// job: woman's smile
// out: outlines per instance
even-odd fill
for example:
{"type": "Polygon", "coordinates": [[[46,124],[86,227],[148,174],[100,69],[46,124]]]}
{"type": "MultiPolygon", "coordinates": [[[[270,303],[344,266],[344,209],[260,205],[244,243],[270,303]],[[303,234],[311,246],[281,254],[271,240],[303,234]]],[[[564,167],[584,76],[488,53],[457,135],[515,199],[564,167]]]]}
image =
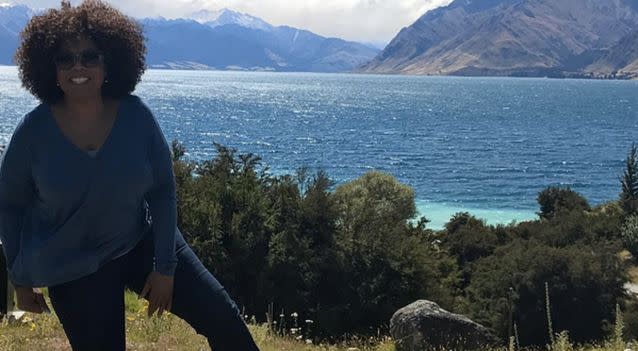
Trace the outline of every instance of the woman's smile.
{"type": "Polygon", "coordinates": [[[72,84],[80,85],[85,83],[89,81],[90,79],[87,77],[74,77],[70,79],[70,82],[74,83],[72,84]]]}

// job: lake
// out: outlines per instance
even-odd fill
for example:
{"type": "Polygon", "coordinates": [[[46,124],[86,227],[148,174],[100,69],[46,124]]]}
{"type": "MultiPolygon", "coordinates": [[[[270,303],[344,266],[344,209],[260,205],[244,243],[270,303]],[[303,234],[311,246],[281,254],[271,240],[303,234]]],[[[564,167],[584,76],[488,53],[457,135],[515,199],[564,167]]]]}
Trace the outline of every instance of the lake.
{"type": "MultiPolygon", "coordinates": [[[[356,178],[371,170],[385,171],[415,189],[419,212],[431,220],[430,227],[439,228],[456,212],[468,211],[494,224],[536,218],[538,192],[548,185],[568,186],[581,193],[594,205],[617,198],[625,159],[632,142],[638,142],[638,81],[555,80],[551,79],[432,77],[336,74],[148,70],[135,93],[147,102],[156,115],[168,140],[178,139],[187,147],[189,159],[200,160],[214,156],[213,142],[236,148],[242,153],[254,153],[260,156],[273,174],[293,173],[297,168],[322,169],[339,184],[356,178]]],[[[37,101],[21,88],[16,67],[0,67],[0,143],[6,144],[20,117],[37,105],[37,101]]]]}

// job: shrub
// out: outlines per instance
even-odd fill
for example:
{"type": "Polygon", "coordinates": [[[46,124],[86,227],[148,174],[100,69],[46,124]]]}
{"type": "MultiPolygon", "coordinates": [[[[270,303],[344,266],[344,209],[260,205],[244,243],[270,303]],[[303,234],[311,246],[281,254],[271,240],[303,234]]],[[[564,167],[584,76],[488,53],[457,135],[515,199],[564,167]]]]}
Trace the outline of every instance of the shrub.
{"type": "Polygon", "coordinates": [[[540,212],[537,214],[544,219],[552,219],[562,214],[574,211],[586,211],[590,209],[590,207],[586,199],[582,196],[568,187],[565,188],[550,186],[539,193],[537,200],[540,206],[540,212]]]}
{"type": "Polygon", "coordinates": [[[414,191],[387,174],[371,172],[351,182],[338,187],[334,193],[339,213],[337,245],[344,258],[345,293],[341,308],[341,318],[348,330],[362,332],[362,326],[380,326],[387,323],[396,310],[418,299],[431,299],[445,306],[451,305],[451,289],[456,271],[453,263],[446,254],[436,251],[432,238],[433,233],[425,228],[426,221],[422,220],[415,224],[409,221],[415,216],[414,191]]]}
{"type": "Polygon", "coordinates": [[[638,213],[627,218],[622,226],[621,231],[621,236],[624,247],[631,253],[635,261],[638,261],[638,213]]]}
{"type": "Polygon", "coordinates": [[[544,289],[547,281],[552,303],[553,326],[555,330],[568,330],[571,337],[578,342],[600,339],[605,335],[600,323],[605,320],[613,320],[616,301],[623,296],[624,271],[617,255],[617,246],[601,243],[596,246],[577,244],[564,247],[550,247],[534,239],[526,240],[517,239],[508,245],[498,248],[492,256],[477,261],[471,283],[466,291],[469,302],[469,314],[478,321],[494,329],[505,339],[508,335],[510,312],[520,329],[520,343],[526,345],[533,344],[540,345],[549,344],[546,318],[544,289]]]}
{"type": "Polygon", "coordinates": [[[621,184],[622,190],[620,194],[620,200],[622,208],[628,216],[638,213],[638,147],[633,143],[625,162],[625,169],[621,178],[621,184]]]}

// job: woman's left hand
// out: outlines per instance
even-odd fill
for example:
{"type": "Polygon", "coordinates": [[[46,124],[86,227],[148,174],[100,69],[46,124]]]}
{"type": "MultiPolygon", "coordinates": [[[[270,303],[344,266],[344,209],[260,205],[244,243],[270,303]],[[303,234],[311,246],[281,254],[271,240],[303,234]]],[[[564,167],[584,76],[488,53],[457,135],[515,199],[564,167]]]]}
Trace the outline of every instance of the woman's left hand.
{"type": "Polygon", "coordinates": [[[144,287],[140,296],[147,299],[149,301],[148,312],[148,316],[151,317],[155,311],[158,311],[158,316],[162,315],[164,311],[170,311],[172,306],[172,301],[174,277],[165,275],[155,271],[153,271],[148,276],[144,287]]]}

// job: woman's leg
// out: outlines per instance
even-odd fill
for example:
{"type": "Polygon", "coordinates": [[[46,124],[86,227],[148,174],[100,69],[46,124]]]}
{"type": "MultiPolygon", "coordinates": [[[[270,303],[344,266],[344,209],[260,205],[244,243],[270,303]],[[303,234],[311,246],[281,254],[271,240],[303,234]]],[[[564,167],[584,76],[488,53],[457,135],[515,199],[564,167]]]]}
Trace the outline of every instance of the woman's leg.
{"type": "MultiPolygon", "coordinates": [[[[200,334],[206,337],[211,347],[216,351],[253,351],[258,349],[241,317],[236,305],[213,275],[206,269],[191,249],[185,242],[181,234],[178,234],[176,249],[178,260],[174,281],[174,289],[172,305],[172,313],[185,320],[200,334]]],[[[135,273],[129,279],[129,287],[139,294],[151,269],[153,250],[152,240],[148,236],[145,245],[144,254],[137,254],[134,259],[144,260],[136,262],[135,273]],[[146,267],[141,275],[138,267],[146,267]]]]}
{"type": "Polygon", "coordinates": [[[92,274],[83,278],[49,288],[49,294],[54,309],[60,321],[74,351],[125,351],[124,290],[124,283],[122,277],[121,258],[108,263],[92,274]]]}

